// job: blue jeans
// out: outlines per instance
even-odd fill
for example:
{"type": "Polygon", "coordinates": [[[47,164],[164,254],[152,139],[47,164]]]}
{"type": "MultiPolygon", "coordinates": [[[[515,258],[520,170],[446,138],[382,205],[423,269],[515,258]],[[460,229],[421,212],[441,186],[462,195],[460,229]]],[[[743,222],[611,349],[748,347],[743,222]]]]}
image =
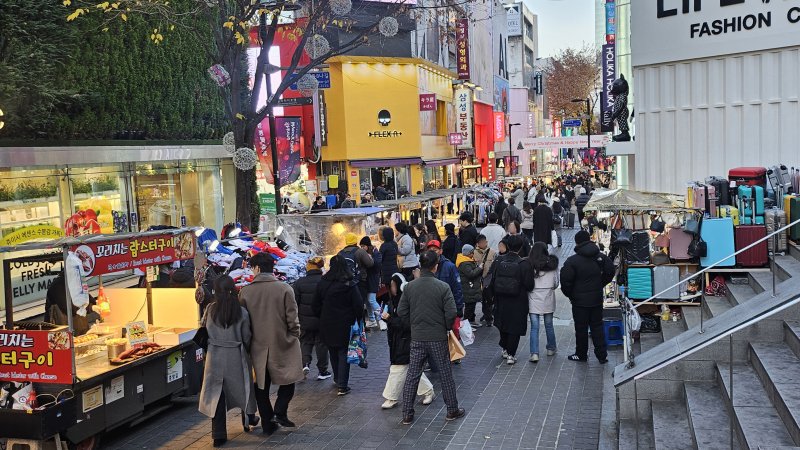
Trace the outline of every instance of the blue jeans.
{"type": "Polygon", "coordinates": [[[371,316],[375,321],[380,320],[381,316],[381,310],[380,306],[377,301],[377,293],[368,293],[367,299],[369,305],[372,310],[371,316]]]}
{"type": "Polygon", "coordinates": [[[553,323],[553,313],[545,314],[535,314],[531,313],[530,316],[531,327],[530,338],[530,354],[539,353],[539,335],[540,317],[544,317],[544,323],[547,342],[546,349],[548,350],[557,351],[556,341],[553,323]]]}

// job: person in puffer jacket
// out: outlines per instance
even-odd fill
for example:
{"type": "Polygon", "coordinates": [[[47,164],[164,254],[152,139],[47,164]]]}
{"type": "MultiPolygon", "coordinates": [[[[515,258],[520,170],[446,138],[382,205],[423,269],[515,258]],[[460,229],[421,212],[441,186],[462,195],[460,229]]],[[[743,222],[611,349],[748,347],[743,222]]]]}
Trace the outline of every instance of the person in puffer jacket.
{"type": "Polygon", "coordinates": [[[312,350],[316,351],[317,358],[318,380],[323,380],[333,376],[328,370],[329,360],[327,347],[321,341],[319,335],[319,318],[314,313],[312,305],[318,284],[321,280],[324,261],[322,257],[314,256],[307,262],[307,275],[297,280],[293,286],[295,300],[297,304],[301,332],[300,337],[302,355],[303,371],[306,377],[310,371],[310,365],[312,361],[312,350]]]}
{"type": "Polygon", "coordinates": [[[397,241],[399,259],[398,263],[400,266],[401,272],[408,282],[414,279],[414,270],[419,268],[419,259],[416,252],[416,240],[409,235],[409,225],[404,222],[400,222],[395,225],[395,228],[399,234],[397,241]]]}
{"type": "Polygon", "coordinates": [[[482,289],[481,281],[483,274],[483,266],[474,260],[475,248],[470,245],[464,245],[461,253],[457,255],[456,262],[461,281],[462,293],[465,305],[464,314],[464,319],[472,324],[473,328],[481,327],[480,323],[475,318],[475,314],[476,304],[482,300],[482,289]]]}
{"type": "Polygon", "coordinates": [[[398,261],[398,246],[394,239],[394,232],[391,227],[386,226],[380,229],[380,235],[382,242],[379,248],[379,251],[381,255],[381,285],[388,286],[393,274],[399,272],[398,261]]]}
{"type": "Polygon", "coordinates": [[[438,269],[434,275],[439,280],[447,283],[451,290],[457,307],[457,314],[459,318],[463,317],[464,307],[464,301],[461,286],[461,282],[457,267],[451,261],[444,257],[442,253],[441,242],[433,240],[428,242],[427,246],[427,250],[435,251],[439,258],[438,269]]]}

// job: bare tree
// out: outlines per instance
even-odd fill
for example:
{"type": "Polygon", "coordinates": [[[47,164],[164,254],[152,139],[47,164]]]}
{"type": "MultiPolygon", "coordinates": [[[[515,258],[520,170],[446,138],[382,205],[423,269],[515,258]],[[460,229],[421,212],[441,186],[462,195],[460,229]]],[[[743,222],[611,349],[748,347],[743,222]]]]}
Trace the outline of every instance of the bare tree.
{"type": "MultiPolygon", "coordinates": [[[[585,103],[576,103],[571,100],[580,99],[592,98],[593,103],[598,100],[592,96],[598,87],[598,81],[600,76],[599,55],[593,46],[586,46],[581,49],[567,48],[552,58],[552,63],[543,70],[547,85],[546,93],[551,114],[558,115],[563,110],[565,115],[578,116],[585,112],[585,103]]],[[[597,125],[593,124],[593,129],[598,131],[597,125]]]]}

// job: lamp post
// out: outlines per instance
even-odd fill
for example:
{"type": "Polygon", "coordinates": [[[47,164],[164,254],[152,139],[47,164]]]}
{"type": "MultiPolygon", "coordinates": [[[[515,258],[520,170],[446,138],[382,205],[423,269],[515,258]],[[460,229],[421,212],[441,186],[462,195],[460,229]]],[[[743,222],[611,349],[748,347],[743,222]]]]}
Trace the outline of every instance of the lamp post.
{"type": "Polygon", "coordinates": [[[519,126],[522,124],[520,123],[509,123],[508,126],[509,131],[508,135],[509,139],[509,149],[510,161],[512,172],[512,176],[514,175],[513,171],[514,165],[513,152],[513,148],[511,134],[512,128],[515,126],[519,126]]]}
{"type": "Polygon", "coordinates": [[[588,96],[586,99],[572,99],[571,102],[576,103],[581,103],[586,102],[587,120],[587,150],[591,149],[591,123],[592,119],[591,108],[591,100],[588,96]]]}

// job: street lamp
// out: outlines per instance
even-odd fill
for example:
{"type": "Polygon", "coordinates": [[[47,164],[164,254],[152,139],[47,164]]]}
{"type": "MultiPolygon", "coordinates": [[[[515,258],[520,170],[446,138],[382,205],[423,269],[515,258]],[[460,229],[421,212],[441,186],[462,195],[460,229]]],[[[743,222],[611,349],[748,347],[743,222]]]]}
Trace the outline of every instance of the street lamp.
{"type": "Polygon", "coordinates": [[[581,103],[586,102],[587,118],[587,136],[588,136],[587,140],[588,144],[587,146],[587,150],[591,149],[591,123],[592,119],[591,108],[591,99],[587,97],[586,99],[572,99],[571,102],[576,103],[581,103]]]}
{"type": "Polygon", "coordinates": [[[512,128],[515,126],[519,126],[522,124],[520,123],[510,123],[508,124],[509,134],[508,132],[509,138],[509,149],[510,161],[512,172],[512,176],[514,175],[513,170],[514,167],[513,150],[511,134],[512,128]]]}

